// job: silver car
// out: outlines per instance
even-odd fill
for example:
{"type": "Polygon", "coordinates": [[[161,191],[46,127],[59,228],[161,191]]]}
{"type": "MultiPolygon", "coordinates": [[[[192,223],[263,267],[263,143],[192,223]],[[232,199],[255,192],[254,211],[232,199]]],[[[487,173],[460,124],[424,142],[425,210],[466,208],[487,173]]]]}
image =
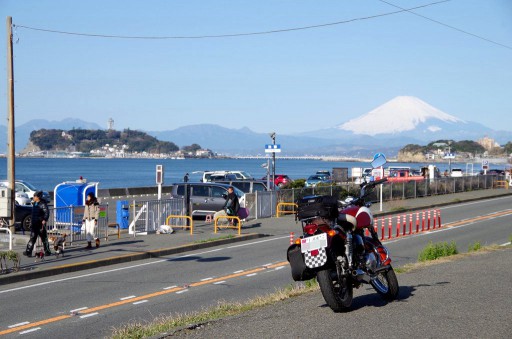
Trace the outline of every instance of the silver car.
{"type": "MultiPolygon", "coordinates": [[[[190,199],[192,207],[192,211],[191,212],[193,216],[203,216],[211,214],[221,210],[226,202],[225,196],[227,196],[228,192],[227,190],[230,185],[210,182],[212,183],[178,183],[173,185],[171,193],[172,198],[185,198],[185,186],[190,187],[190,199]]],[[[241,208],[245,206],[245,197],[243,192],[234,186],[234,192],[238,197],[241,208]]]]}

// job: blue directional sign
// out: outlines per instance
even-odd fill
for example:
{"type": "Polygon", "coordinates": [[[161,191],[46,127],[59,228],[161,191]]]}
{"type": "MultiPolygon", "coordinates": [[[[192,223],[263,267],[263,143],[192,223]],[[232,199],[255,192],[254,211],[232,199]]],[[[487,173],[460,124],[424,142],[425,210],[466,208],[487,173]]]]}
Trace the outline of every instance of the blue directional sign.
{"type": "Polygon", "coordinates": [[[265,152],[268,153],[272,153],[281,152],[281,145],[279,144],[266,144],[265,147],[265,152]]]}

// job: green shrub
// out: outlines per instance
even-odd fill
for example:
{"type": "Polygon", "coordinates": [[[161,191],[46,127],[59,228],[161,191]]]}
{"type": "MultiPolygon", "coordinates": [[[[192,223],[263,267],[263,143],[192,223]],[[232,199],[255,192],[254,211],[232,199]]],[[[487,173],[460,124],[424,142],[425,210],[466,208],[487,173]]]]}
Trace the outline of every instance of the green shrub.
{"type": "Polygon", "coordinates": [[[418,255],[418,260],[421,261],[435,260],[439,258],[454,255],[458,253],[455,242],[452,241],[449,245],[447,242],[433,244],[431,241],[418,255]]]}
{"type": "Polygon", "coordinates": [[[475,252],[481,249],[481,245],[480,242],[476,241],[474,243],[470,244],[469,244],[468,248],[468,252],[475,252]]]}

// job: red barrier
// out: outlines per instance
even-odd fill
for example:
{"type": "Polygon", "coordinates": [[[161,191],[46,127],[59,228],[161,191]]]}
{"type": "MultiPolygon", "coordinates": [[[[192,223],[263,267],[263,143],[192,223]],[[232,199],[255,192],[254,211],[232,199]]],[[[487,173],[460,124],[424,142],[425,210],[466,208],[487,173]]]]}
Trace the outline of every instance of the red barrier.
{"type": "Polygon", "coordinates": [[[428,217],[427,230],[430,230],[431,216],[431,212],[430,210],[426,213],[428,213],[428,217]]]}
{"type": "Polygon", "coordinates": [[[407,219],[407,215],[405,213],[403,216],[403,224],[402,235],[405,236],[406,234],[407,219]]]}
{"type": "Polygon", "coordinates": [[[423,211],[422,214],[422,227],[421,231],[423,232],[425,229],[425,222],[426,218],[425,213],[427,212],[423,211]]]}
{"type": "Polygon", "coordinates": [[[434,210],[433,213],[433,229],[436,229],[437,219],[437,210],[434,210]]]}
{"type": "Polygon", "coordinates": [[[401,218],[401,216],[399,215],[397,216],[396,229],[396,237],[398,238],[400,234],[401,218]]]}
{"type": "Polygon", "coordinates": [[[392,217],[389,217],[388,220],[388,238],[389,240],[392,236],[392,217]]]}
{"type": "Polygon", "coordinates": [[[438,210],[438,228],[441,228],[441,210],[438,210]]]}
{"type": "Polygon", "coordinates": [[[416,233],[419,233],[419,212],[416,212],[416,233]]]}
{"type": "Polygon", "coordinates": [[[290,232],[290,245],[293,245],[294,243],[294,232],[290,232]]]}
{"type": "Polygon", "coordinates": [[[381,221],[381,240],[384,240],[385,233],[384,224],[385,218],[382,218],[381,221]]]}
{"type": "Polygon", "coordinates": [[[413,226],[412,225],[412,221],[413,217],[411,212],[409,215],[409,233],[407,234],[411,235],[412,234],[412,230],[413,226]]]}

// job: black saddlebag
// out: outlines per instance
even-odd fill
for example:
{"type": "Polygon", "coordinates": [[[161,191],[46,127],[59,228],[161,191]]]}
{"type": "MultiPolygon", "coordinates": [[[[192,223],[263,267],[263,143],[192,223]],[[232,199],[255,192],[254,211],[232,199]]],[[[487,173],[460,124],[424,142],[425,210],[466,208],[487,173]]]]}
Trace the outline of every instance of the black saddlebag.
{"type": "Polygon", "coordinates": [[[304,219],[316,217],[320,217],[332,220],[337,218],[339,213],[338,208],[338,202],[336,198],[328,195],[318,196],[308,196],[304,197],[298,201],[298,207],[297,218],[301,220],[304,219]]]}
{"type": "Polygon", "coordinates": [[[287,258],[290,263],[292,277],[294,281],[302,281],[309,280],[315,277],[315,273],[305,265],[304,258],[299,245],[293,245],[288,248],[287,254],[287,258]]]}

